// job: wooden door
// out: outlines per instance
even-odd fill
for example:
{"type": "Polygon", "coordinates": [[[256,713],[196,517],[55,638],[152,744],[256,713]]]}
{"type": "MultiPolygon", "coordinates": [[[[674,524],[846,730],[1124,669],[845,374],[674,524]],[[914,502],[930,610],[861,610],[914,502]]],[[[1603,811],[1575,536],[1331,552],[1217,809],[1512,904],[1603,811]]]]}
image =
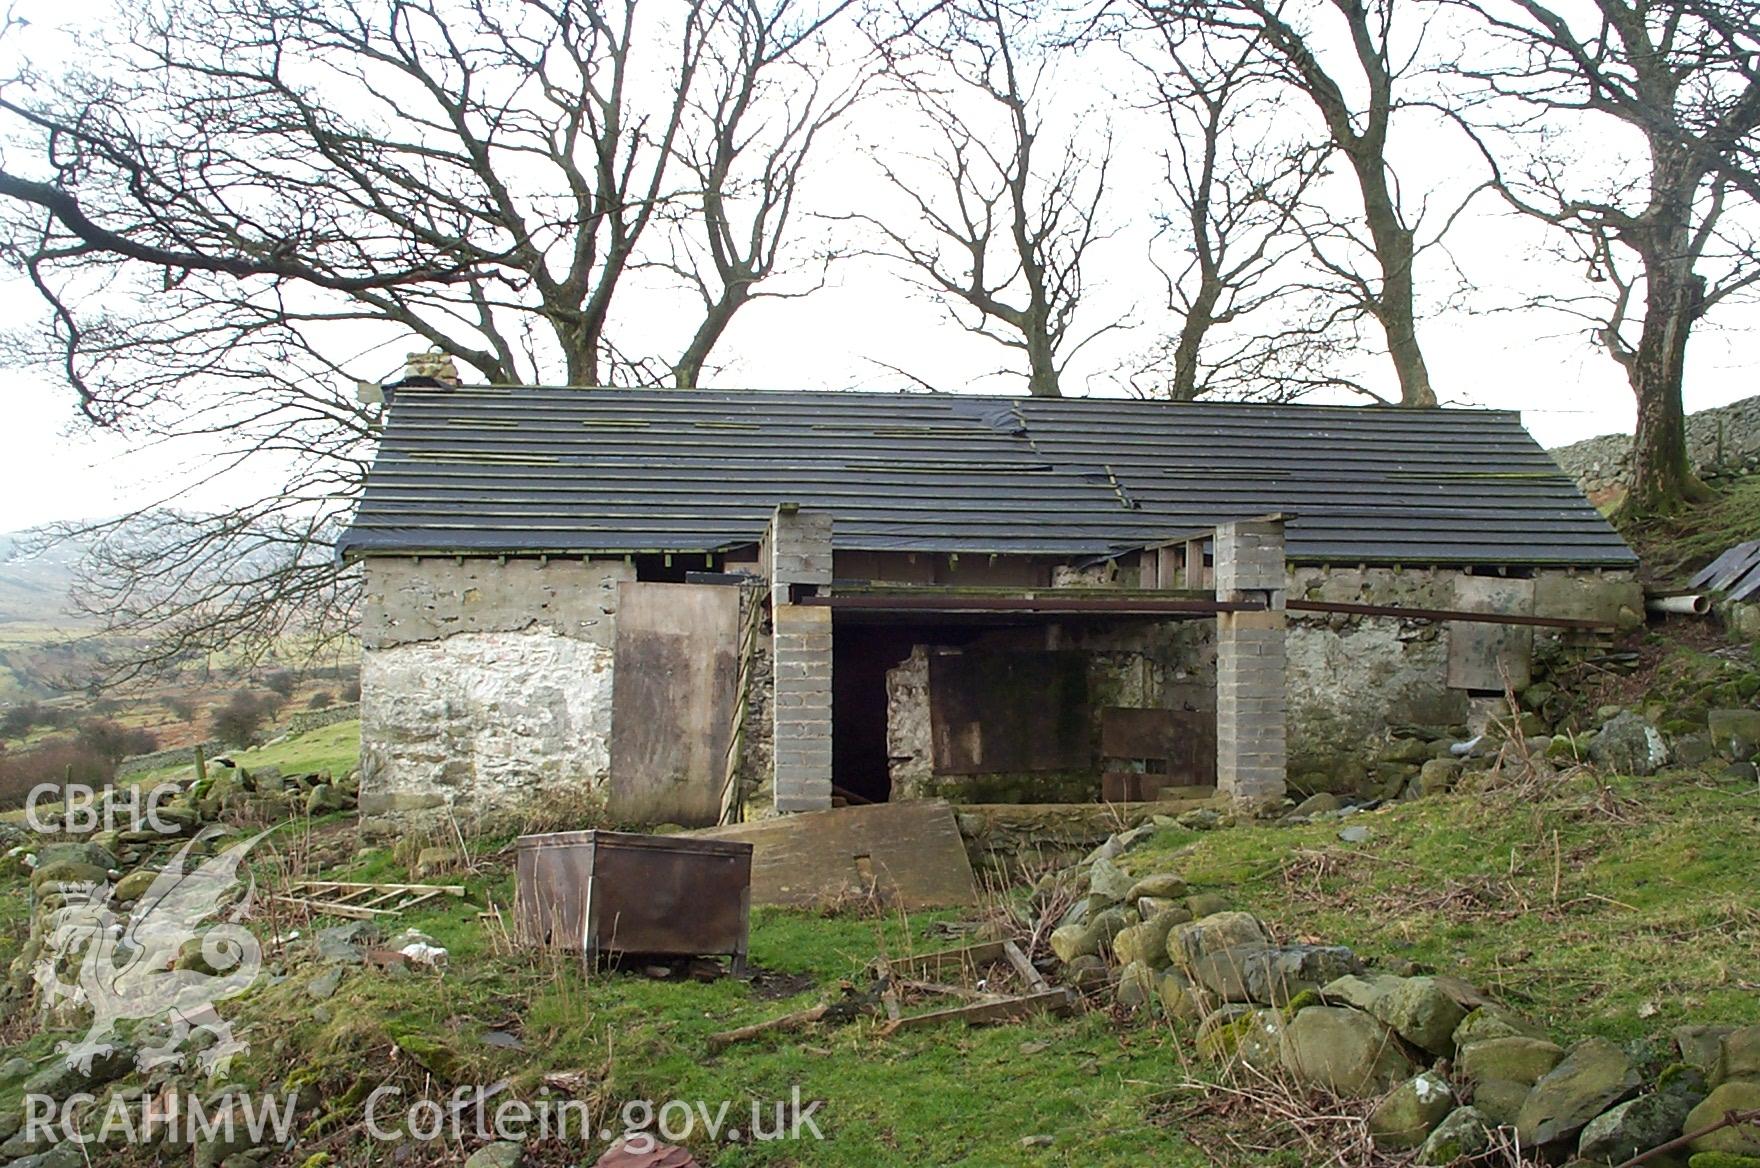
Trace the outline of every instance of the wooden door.
{"type": "Polygon", "coordinates": [[[620,584],[615,636],[609,813],[619,823],[700,825],[717,823],[736,683],[739,589],[728,586],[624,581],[620,584]]]}

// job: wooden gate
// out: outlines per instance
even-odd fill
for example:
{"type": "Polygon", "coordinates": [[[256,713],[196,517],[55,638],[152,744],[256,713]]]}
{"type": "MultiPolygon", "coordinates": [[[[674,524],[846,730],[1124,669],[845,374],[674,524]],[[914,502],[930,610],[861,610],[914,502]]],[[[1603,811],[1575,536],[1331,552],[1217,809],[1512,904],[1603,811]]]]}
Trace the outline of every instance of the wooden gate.
{"type": "Polygon", "coordinates": [[[725,586],[624,581],[619,586],[614,657],[609,813],[616,822],[700,826],[718,822],[737,668],[739,589],[725,586]]]}

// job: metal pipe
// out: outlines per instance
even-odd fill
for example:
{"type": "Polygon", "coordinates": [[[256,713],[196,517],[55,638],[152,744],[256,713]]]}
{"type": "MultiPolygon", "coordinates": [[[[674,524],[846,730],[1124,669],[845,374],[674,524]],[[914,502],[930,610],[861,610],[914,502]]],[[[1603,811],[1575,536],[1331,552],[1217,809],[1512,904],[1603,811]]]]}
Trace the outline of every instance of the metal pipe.
{"type": "Polygon", "coordinates": [[[1694,594],[1659,596],[1650,596],[1646,598],[1646,609],[1652,613],[1701,616],[1709,613],[1711,606],[1710,596],[1702,593],[1694,594]]]}

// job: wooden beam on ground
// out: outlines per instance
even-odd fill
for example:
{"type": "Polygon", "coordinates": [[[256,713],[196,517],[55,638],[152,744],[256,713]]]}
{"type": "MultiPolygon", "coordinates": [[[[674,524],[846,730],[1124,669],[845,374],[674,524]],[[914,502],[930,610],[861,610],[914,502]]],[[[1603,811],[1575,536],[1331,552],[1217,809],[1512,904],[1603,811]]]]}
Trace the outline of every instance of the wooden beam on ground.
{"type": "Polygon", "coordinates": [[[1072,996],[1067,989],[1058,988],[1017,997],[1010,997],[904,1017],[887,1023],[879,1032],[884,1037],[904,1030],[955,1022],[972,1025],[1013,1021],[1043,1012],[1061,1013],[1073,1007],[1072,996]]]}

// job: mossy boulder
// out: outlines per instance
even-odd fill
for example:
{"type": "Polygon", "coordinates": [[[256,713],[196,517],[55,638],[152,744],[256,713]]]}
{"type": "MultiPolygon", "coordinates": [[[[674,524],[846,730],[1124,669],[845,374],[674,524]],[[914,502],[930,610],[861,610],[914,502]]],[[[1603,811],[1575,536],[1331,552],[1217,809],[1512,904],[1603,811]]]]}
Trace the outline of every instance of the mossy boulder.
{"type": "Polygon", "coordinates": [[[1205,1011],[1207,996],[1183,971],[1169,968],[1157,973],[1156,992],[1164,1012],[1168,1017],[1192,1020],[1201,1017],[1205,1011]]]}
{"type": "Polygon", "coordinates": [[[1114,992],[1116,1003],[1124,1008],[1134,1010],[1143,1008],[1157,998],[1156,972],[1153,968],[1141,961],[1132,961],[1124,966],[1120,973],[1114,992]]]}
{"type": "Polygon", "coordinates": [[[1490,1145],[1490,1129],[1494,1123],[1476,1107],[1469,1106],[1456,1109],[1447,1115],[1428,1136],[1415,1159],[1415,1164],[1423,1168],[1442,1168],[1486,1151],[1490,1145]]]}
{"type": "Polygon", "coordinates": [[[1375,1146],[1380,1149],[1399,1151],[1418,1147],[1423,1144],[1431,1132],[1456,1106],[1455,1094],[1447,1081],[1433,1071],[1426,1071],[1404,1083],[1384,1097],[1368,1115],[1367,1126],[1375,1146]]]}
{"type": "Polygon", "coordinates": [[[1321,1087],[1345,1098],[1363,1098],[1376,1094],[1411,1076],[1415,1069],[1396,1036],[1386,1025],[1362,1012],[1345,1008],[1320,1006],[1302,1010],[1284,1027],[1279,1058],[1284,1068],[1301,1083],[1321,1087]]]}
{"type": "Polygon", "coordinates": [[[1627,712],[1618,715],[1605,723],[1589,748],[1590,759],[1601,769],[1610,773],[1644,776],[1652,775],[1666,763],[1668,757],[1665,743],[1659,730],[1637,715],[1627,712]]]}
{"type": "Polygon", "coordinates": [[[1565,1057],[1564,1048],[1543,1039],[1516,1036],[1481,1040],[1459,1048],[1455,1069],[1465,1080],[1477,1082],[1492,1078],[1531,1085],[1555,1068],[1565,1057]]]}
{"type": "Polygon", "coordinates": [[[1241,1004],[1224,1004],[1206,1014],[1200,1023],[1195,1038],[1195,1045],[1201,1055],[1214,1062],[1225,1062],[1233,1057],[1239,1038],[1237,1024],[1252,1013],[1252,1007],[1241,1004]]]}
{"type": "Polygon", "coordinates": [[[1688,1161],[1688,1168],[1760,1168],[1760,1156],[1745,1156],[1719,1152],[1702,1152],[1692,1155],[1688,1161]]]}
{"type": "Polygon", "coordinates": [[[1690,1024],[1677,1027],[1670,1033],[1685,1064],[1696,1067],[1708,1075],[1713,1075],[1722,1056],[1722,1043],[1724,1036],[1735,1030],[1734,1026],[1707,1024],[1690,1024]]]}
{"type": "Polygon", "coordinates": [[[1381,749],[1378,758],[1381,763],[1420,764],[1431,758],[1429,745],[1424,740],[1413,738],[1401,738],[1392,740],[1381,749]]]}
{"type": "Polygon", "coordinates": [[[308,816],[317,816],[344,810],[346,802],[341,792],[329,784],[317,784],[306,794],[305,811],[308,816]]]}
{"type": "Polygon", "coordinates": [[[1457,1048],[1488,1039],[1519,1036],[1545,1039],[1546,1033],[1539,1025],[1502,1006],[1491,1004],[1472,1009],[1457,1027],[1453,1036],[1457,1048]]]}
{"type": "Polygon", "coordinates": [[[1603,1039],[1589,1039],[1571,1050],[1556,1067],[1538,1080],[1517,1115],[1516,1128],[1524,1144],[1531,1146],[1549,1145],[1575,1138],[1591,1120],[1637,1091],[1640,1079],[1623,1049],[1603,1039]]]}
{"type": "Polygon", "coordinates": [[[1451,790],[1459,780],[1462,772],[1462,762],[1452,758],[1433,758],[1423,764],[1413,786],[1418,794],[1425,796],[1441,794],[1451,790]]]}
{"type": "Polygon", "coordinates": [[[1760,1080],[1760,1025],[1730,1031],[1721,1037],[1718,1059],[1709,1074],[1710,1085],[1716,1086],[1731,1080],[1760,1080]]]}
{"type": "Polygon", "coordinates": [[[129,903],[137,900],[147,892],[160,874],[155,871],[143,868],[135,871],[121,878],[114,887],[114,896],[118,902],[129,903]]]}
{"type": "MultiPolygon", "coordinates": [[[[1760,1109],[1760,1082],[1738,1080],[1725,1082],[1715,1087],[1687,1116],[1683,1124],[1684,1131],[1695,1131],[1718,1122],[1728,1113],[1760,1109]]],[[[1750,1124],[1722,1128],[1695,1139],[1690,1146],[1694,1153],[1718,1152],[1735,1155],[1760,1157],[1760,1128],[1750,1124]]]]}
{"type": "Polygon", "coordinates": [[[1064,970],[1064,980],[1072,987],[1081,993],[1088,993],[1104,987],[1109,982],[1109,974],[1106,964],[1098,956],[1091,954],[1082,954],[1067,963],[1064,970]]]}
{"type": "Polygon", "coordinates": [[[1748,708],[1711,709],[1707,716],[1708,729],[1716,752],[1728,761],[1749,761],[1760,749],[1760,710],[1748,708]]]}
{"type": "Polygon", "coordinates": [[[1162,873],[1139,878],[1128,890],[1124,899],[1133,903],[1145,897],[1162,898],[1177,900],[1188,896],[1188,886],[1183,877],[1172,873],[1162,873]]]}
{"type": "Polygon", "coordinates": [[[1683,1123],[1704,1095],[1675,1090],[1647,1094],[1618,1105],[1594,1119],[1584,1128],[1579,1141],[1578,1154],[1588,1160],[1619,1164],[1681,1135],[1683,1123]]]}
{"type": "Polygon", "coordinates": [[[1168,935],[1175,926],[1186,922],[1187,917],[1183,910],[1167,910],[1138,924],[1121,929],[1112,939],[1112,949],[1116,959],[1121,964],[1140,962],[1156,969],[1169,963],[1167,949],[1168,935]]]}
{"type": "Polygon", "coordinates": [[[1262,925],[1255,917],[1243,912],[1224,911],[1208,915],[1198,920],[1177,926],[1171,930],[1167,943],[1168,956],[1174,964],[1190,972],[1206,956],[1233,949],[1266,947],[1271,943],[1262,925]]]}
{"type": "Polygon", "coordinates": [[[1453,1050],[1452,1036],[1468,1011],[1433,977],[1414,977],[1402,979],[1374,998],[1368,1009],[1371,1014],[1394,1029],[1404,1040],[1435,1055],[1449,1055],[1453,1050]]]}
{"type": "Polygon", "coordinates": [[[508,1141],[498,1141],[484,1146],[473,1153],[464,1163],[464,1168],[520,1168],[524,1161],[522,1147],[519,1143],[508,1141]]]}
{"type": "Polygon", "coordinates": [[[1050,946],[1059,959],[1067,965],[1079,956],[1097,956],[1130,922],[1121,910],[1109,909],[1096,914],[1092,918],[1073,924],[1061,926],[1050,935],[1050,946]]]}
{"type": "Polygon", "coordinates": [[[1379,997],[1393,989],[1402,979],[1388,974],[1368,973],[1364,974],[1348,974],[1335,979],[1320,988],[1320,995],[1328,1005],[1342,1005],[1369,1012],[1372,1005],[1379,997]]]}
{"type": "Polygon", "coordinates": [[[1116,904],[1124,901],[1137,882],[1108,858],[1102,856],[1092,864],[1088,873],[1089,896],[1109,904],[1116,904]]]}
{"type": "Polygon", "coordinates": [[[1472,1102],[1475,1108],[1495,1126],[1515,1126],[1521,1110],[1532,1090],[1532,1085],[1508,1080],[1486,1079],[1473,1084],[1472,1102]]]}
{"type": "Polygon", "coordinates": [[[105,883],[109,877],[109,869],[95,865],[64,860],[40,864],[32,875],[31,887],[38,891],[66,886],[93,886],[105,883]]]}

